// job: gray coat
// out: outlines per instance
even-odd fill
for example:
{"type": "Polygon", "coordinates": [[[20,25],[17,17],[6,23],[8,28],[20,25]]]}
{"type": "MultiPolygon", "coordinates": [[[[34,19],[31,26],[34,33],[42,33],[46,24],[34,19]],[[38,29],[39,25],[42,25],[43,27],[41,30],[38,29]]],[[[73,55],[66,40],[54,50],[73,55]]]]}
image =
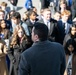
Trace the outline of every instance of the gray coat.
{"type": "Polygon", "coordinates": [[[65,70],[65,53],[63,48],[60,44],[47,41],[43,41],[45,42],[37,42],[33,44],[33,46],[22,53],[19,66],[18,75],[63,75],[65,70]]]}

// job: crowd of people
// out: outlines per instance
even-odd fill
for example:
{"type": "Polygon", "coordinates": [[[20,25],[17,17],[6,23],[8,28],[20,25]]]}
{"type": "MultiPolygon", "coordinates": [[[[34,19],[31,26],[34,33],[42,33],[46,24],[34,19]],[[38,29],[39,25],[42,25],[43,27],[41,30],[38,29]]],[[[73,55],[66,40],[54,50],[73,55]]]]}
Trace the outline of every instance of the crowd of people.
{"type": "Polygon", "coordinates": [[[41,4],[41,6],[40,13],[37,12],[37,8],[33,5],[32,0],[26,0],[25,3],[25,11],[22,17],[21,14],[21,13],[17,11],[17,5],[19,1],[17,0],[7,0],[10,1],[10,10],[7,10],[7,5],[9,5],[5,2],[1,2],[0,5],[0,75],[76,75],[76,19],[75,21],[76,13],[76,7],[75,9],[76,1],[74,0],[40,0],[41,4]]]}

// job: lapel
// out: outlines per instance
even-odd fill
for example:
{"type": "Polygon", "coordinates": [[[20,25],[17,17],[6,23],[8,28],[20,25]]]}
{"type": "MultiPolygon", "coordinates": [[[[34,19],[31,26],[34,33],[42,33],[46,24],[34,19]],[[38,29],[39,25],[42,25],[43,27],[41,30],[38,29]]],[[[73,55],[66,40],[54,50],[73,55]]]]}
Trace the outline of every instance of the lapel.
{"type": "Polygon", "coordinates": [[[26,23],[29,27],[33,26],[33,24],[30,20],[29,18],[26,23]]]}

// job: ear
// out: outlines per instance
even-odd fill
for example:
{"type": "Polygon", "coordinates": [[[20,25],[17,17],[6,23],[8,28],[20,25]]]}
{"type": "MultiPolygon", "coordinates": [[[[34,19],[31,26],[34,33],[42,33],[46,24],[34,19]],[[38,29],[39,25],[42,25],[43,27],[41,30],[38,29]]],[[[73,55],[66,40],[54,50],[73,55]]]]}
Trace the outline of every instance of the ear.
{"type": "Polygon", "coordinates": [[[38,35],[35,35],[35,40],[38,41],[39,39],[38,35]]]}

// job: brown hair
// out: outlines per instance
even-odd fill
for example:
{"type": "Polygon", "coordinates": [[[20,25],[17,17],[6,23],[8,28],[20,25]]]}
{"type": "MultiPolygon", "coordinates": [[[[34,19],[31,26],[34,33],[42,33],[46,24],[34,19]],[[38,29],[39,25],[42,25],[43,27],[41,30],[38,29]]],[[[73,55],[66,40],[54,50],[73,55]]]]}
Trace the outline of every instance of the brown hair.
{"type": "Polygon", "coordinates": [[[1,5],[2,6],[7,6],[7,3],[6,2],[2,2],[1,5]]]}

